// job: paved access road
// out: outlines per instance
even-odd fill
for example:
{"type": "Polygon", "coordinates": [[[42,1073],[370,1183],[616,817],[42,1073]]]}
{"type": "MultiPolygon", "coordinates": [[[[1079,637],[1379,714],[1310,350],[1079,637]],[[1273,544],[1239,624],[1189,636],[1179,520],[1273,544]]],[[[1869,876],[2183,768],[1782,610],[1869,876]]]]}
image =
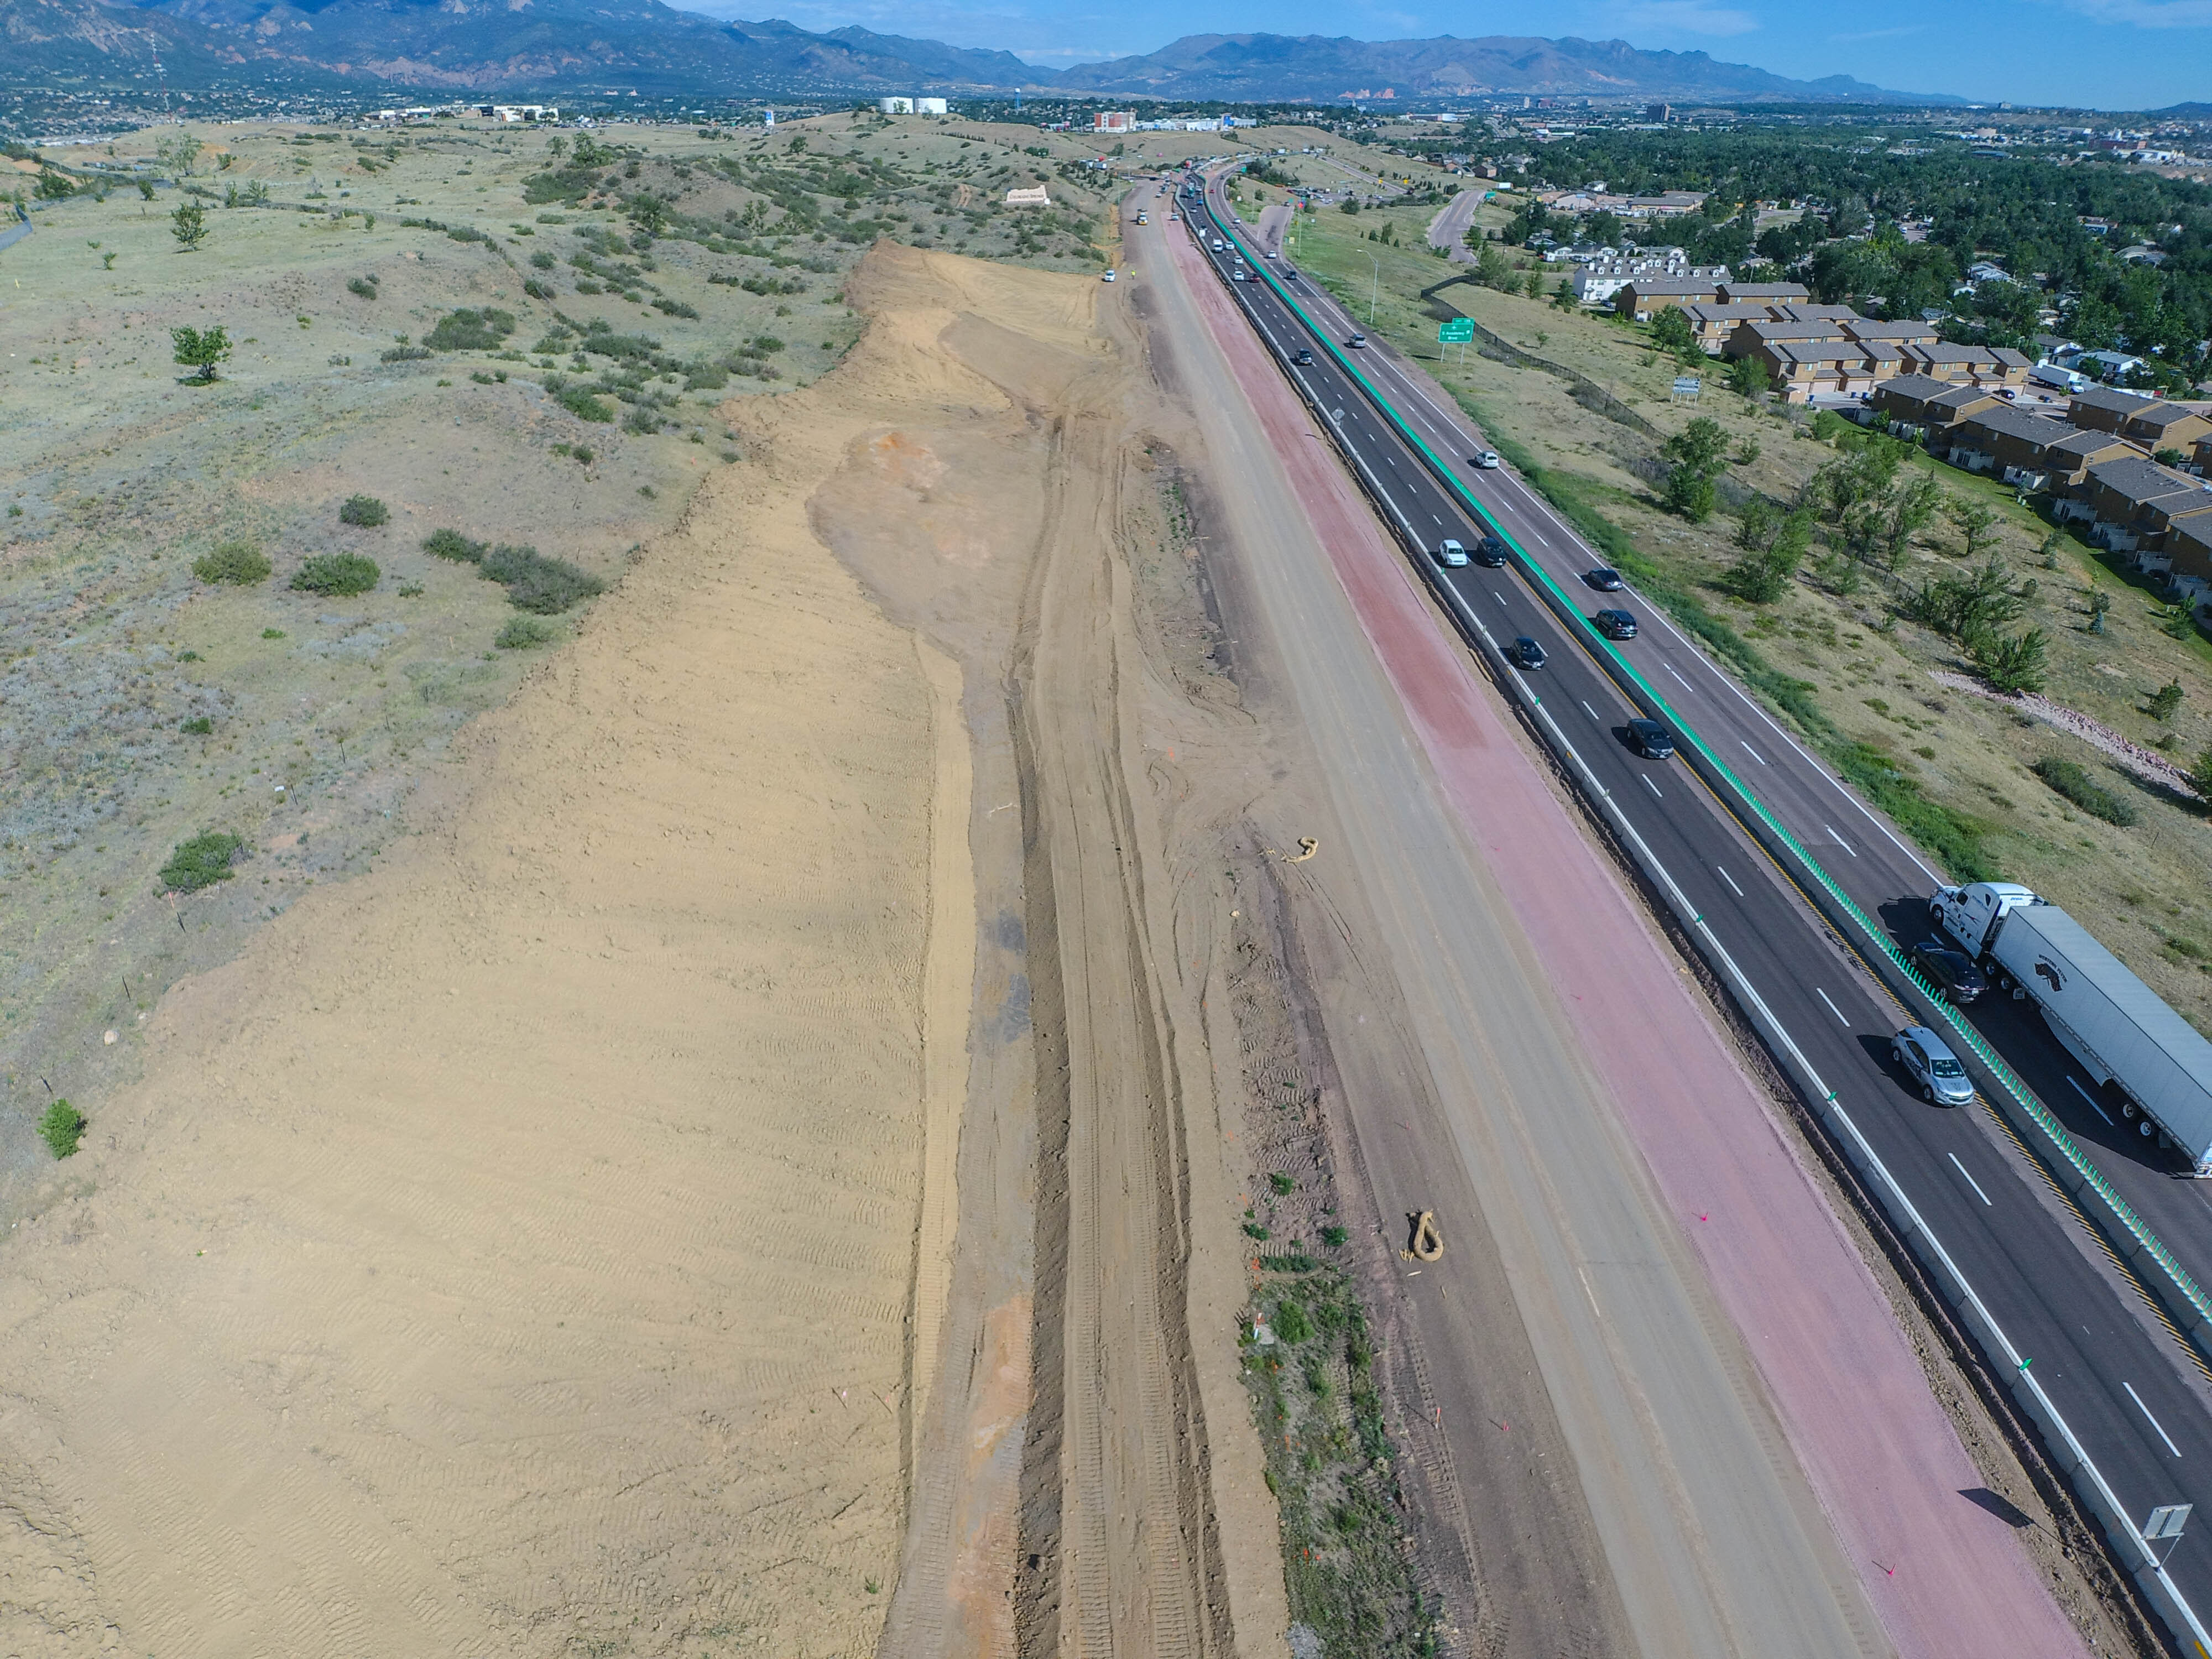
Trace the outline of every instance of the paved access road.
{"type": "MultiPolygon", "coordinates": [[[[2158,1504],[2212,1502],[2212,1389],[2179,1340],[2158,1321],[1990,1112],[1936,1110],[1908,1092],[1889,1055],[1891,1033],[1909,1017],[1863,967],[1845,961],[1790,881],[1756,849],[1731,811],[1677,761],[1644,762],[1625,742],[1627,720],[1658,711],[1627,696],[1580,630],[1568,631],[1519,568],[1440,570],[1431,576],[1474,611],[1497,640],[1532,637],[1547,652],[1541,695],[1583,762],[1692,903],[1792,1041],[1839,1099],[2077,1437],[2103,1483],[2138,1527],[2158,1504]]],[[[1893,830],[1838,784],[1648,605],[1632,605],[1647,627],[1628,650],[1632,661],[1712,746],[1741,746],[1748,780],[1781,819],[1878,915],[1922,896],[1936,880],[1893,830]]],[[[1316,287],[1290,275],[1231,285],[1256,329],[1356,460],[1402,542],[1427,550],[1449,536],[1473,546],[1486,530],[1437,480],[1350,372],[1352,321],[1316,287]]],[[[1503,470],[1459,472],[1489,513],[1562,585],[1597,560],[1532,492],[1503,470]]],[[[1356,354],[1361,369],[1436,452],[1462,463],[1479,443],[1434,388],[1372,344],[1356,354]]],[[[2189,1608],[2212,1607],[2212,1548],[2201,1525],[2171,1547],[2167,1572],[2189,1608]]],[[[1211,257],[1227,276],[1241,228],[1221,201],[1205,202],[1190,228],[1232,245],[1211,257]]],[[[2123,1538],[2114,1547],[2124,1565],[2142,1561],[2141,1540],[2123,1538]]],[[[1584,590],[1590,611],[1629,597],[1584,590]]]]}
{"type": "Polygon", "coordinates": [[[1466,246],[1464,240],[1476,209],[1487,191],[1480,188],[1461,191],[1432,220],[1426,234],[1427,243],[1456,263],[1474,263],[1474,254],[1466,246]]]}

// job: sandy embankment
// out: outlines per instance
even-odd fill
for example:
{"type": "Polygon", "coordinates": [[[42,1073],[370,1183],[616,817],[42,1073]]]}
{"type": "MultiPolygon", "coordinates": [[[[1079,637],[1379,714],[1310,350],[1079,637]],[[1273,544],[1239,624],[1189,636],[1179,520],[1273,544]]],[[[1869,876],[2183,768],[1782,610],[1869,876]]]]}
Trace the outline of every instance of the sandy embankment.
{"type": "Polygon", "coordinates": [[[959,669],[878,612],[810,527],[809,497],[902,398],[939,412],[978,388],[945,386],[942,357],[877,337],[821,386],[776,401],[767,458],[719,477],[565,650],[460,745],[442,805],[372,874],[301,902],[232,965],[178,987],[149,1024],[146,1083],[95,1108],[92,1133],[42,1213],[9,1239],[0,1310],[0,1651],[191,1654],[862,1653],[876,1640],[897,1564],[916,1404],[906,1381],[940,1318],[975,937],[959,669]]]}

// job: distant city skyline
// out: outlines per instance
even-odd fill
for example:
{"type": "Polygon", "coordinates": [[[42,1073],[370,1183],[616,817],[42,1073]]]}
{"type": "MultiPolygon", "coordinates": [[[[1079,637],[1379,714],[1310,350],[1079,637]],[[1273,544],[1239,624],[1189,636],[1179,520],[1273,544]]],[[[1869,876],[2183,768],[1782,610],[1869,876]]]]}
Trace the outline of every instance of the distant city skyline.
{"type": "Polygon", "coordinates": [[[1568,0],[1536,17],[1520,7],[1357,3],[1350,9],[1311,0],[1234,0],[1198,14],[1161,0],[1106,6],[1095,0],[966,6],[958,0],[670,0],[684,9],[724,17],[780,17],[811,30],[856,25],[881,33],[1010,52],[1044,69],[1150,52],[1187,33],[1273,33],[1383,40],[1504,35],[1620,39],[1644,50],[1696,51],[1807,81],[1839,74],[1898,91],[1956,94],[1978,101],[2136,110],[2212,98],[2212,0],[1864,0],[1849,9],[1767,0],[1568,0]]]}

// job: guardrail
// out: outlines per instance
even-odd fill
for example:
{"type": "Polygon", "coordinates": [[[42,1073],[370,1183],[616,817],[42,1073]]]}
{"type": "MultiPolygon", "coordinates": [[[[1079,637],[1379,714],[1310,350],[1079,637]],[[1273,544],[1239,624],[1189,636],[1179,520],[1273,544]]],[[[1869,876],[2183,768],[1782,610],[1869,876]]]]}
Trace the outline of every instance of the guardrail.
{"type": "MultiPolygon", "coordinates": [[[[1686,931],[1803,1083],[1814,1110],[1906,1239],[1929,1257],[1939,1284],[1992,1361],[2015,1401],[2045,1436],[2046,1449],[2083,1504],[2105,1528],[2124,1570],[2202,1659],[2212,1659],[2212,1638],[2127,1510],[2014,1344],[1859,1128],[1692,903],[1522,677],[1498,673],[1498,642],[1473,609],[1418,556],[1412,561],[1471,641],[1483,644],[1485,665],[1541,726],[1686,931]]],[[[1654,687],[1595,631],[1552,579],[1493,519],[1260,258],[1247,261],[1257,271],[1452,494],[1518,555],[1556,611],[1562,611],[1614,674],[1667,718],[1702,773],[1714,773],[1757,820],[1745,824],[1757,840],[1778,845],[1814,878],[1815,907],[1847,936],[1856,933],[1960,1036],[2076,1174],[2188,1294],[2199,1316],[2187,1329],[2198,1345],[2212,1310],[2192,1279],[2112,1188],[2066,1132],[1980,1037],[1929,986],[1897,947],[1654,687]]],[[[1301,397],[1338,443],[1367,492],[1398,518],[1401,533],[1417,554],[1420,539],[1296,375],[1291,377],[1301,397]]],[[[1219,234],[1244,252],[1247,244],[1216,215],[1209,199],[1206,216],[1219,234]]]]}

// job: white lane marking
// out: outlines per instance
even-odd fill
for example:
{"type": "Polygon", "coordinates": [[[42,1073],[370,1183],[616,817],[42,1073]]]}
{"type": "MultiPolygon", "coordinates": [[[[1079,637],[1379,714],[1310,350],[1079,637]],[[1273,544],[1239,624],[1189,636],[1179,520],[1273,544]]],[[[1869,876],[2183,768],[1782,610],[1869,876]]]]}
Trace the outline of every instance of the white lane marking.
{"type": "Polygon", "coordinates": [[[2116,1127],[2114,1121],[2093,1096],[2075,1079],[2069,1075],[2067,1080],[2108,1125],[2116,1127]]]}
{"type": "Polygon", "coordinates": [[[1847,842],[1832,827],[1824,823],[1823,827],[1832,839],[1850,855],[1855,858],[1858,856],[1847,842]]]}
{"type": "Polygon", "coordinates": [[[1638,775],[1654,795],[1656,798],[1663,799],[1662,793],[1647,775],[1639,772],[1638,775]]]}
{"type": "Polygon", "coordinates": [[[1596,712],[1585,700],[1580,702],[1594,722],[1601,723],[1596,712]]]}
{"type": "Polygon", "coordinates": [[[2179,1459],[2182,1455],[2169,1436],[2130,1384],[2124,1380],[2123,1385],[2137,1407],[2158,1433],[2173,1455],[2179,1459]]]}
{"type": "Polygon", "coordinates": [[[1722,866],[1715,866],[1716,870],[1740,898],[1746,897],[1744,892],[1722,866]]]}
{"type": "Polygon", "coordinates": [[[1432,521],[1441,526],[1443,521],[1437,515],[1432,514],[1432,521]]]}
{"type": "Polygon", "coordinates": [[[1603,1316],[1595,1299],[1595,1295],[1586,1274],[1581,1266],[1577,1265],[1577,1270],[1595,1316],[1602,1320],[1603,1316]]]}
{"type": "Polygon", "coordinates": [[[1850,1023],[1820,988],[1816,987],[1816,993],[1842,1024],[1849,1030],[1850,1023]]]}
{"type": "Polygon", "coordinates": [[[1757,763],[1764,766],[1769,764],[1749,743],[1740,738],[1740,743],[1757,763]]]}
{"type": "Polygon", "coordinates": [[[1502,606],[1507,606],[1508,603],[1504,596],[1493,591],[1493,596],[1502,606]]]}
{"type": "Polygon", "coordinates": [[[1690,684],[1670,663],[1662,664],[1683,686],[1686,690],[1691,690],[1690,684]]]}
{"type": "Polygon", "coordinates": [[[1985,1205],[1993,1207],[1992,1202],[1954,1154],[1948,1154],[1954,1165],[1985,1205]]]}

